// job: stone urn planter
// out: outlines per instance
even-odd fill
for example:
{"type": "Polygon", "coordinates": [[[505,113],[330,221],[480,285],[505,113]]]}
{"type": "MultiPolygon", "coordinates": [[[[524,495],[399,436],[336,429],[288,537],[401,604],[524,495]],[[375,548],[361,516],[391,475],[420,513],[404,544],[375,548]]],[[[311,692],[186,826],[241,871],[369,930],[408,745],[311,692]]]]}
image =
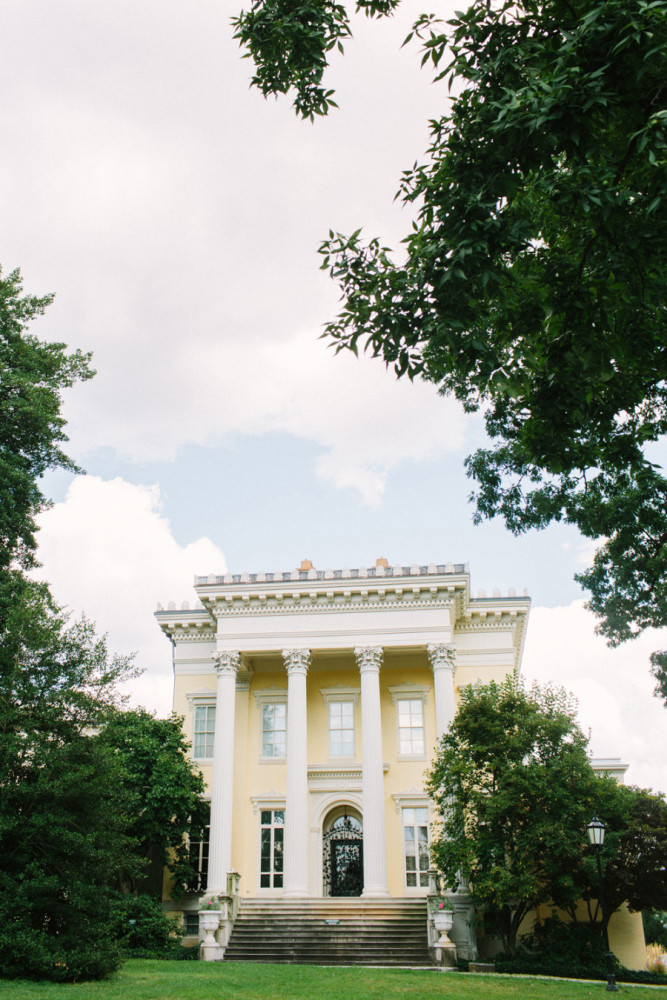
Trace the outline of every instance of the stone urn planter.
{"type": "Polygon", "coordinates": [[[217,961],[222,959],[223,955],[223,950],[216,940],[215,933],[219,928],[221,916],[221,910],[205,909],[199,910],[199,918],[200,926],[205,936],[200,945],[200,956],[203,961],[217,961]]]}
{"type": "Polygon", "coordinates": [[[441,934],[437,945],[442,946],[451,943],[448,934],[452,927],[454,914],[452,910],[446,909],[434,911],[433,920],[436,930],[441,934]]]}

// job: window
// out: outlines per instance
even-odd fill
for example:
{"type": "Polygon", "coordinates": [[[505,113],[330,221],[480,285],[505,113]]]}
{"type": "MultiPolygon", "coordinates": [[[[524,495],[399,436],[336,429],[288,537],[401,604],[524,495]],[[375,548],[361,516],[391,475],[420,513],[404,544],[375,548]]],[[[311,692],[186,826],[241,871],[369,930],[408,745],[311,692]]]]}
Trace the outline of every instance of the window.
{"type": "Polygon", "coordinates": [[[186,911],[183,916],[183,932],[185,937],[198,937],[199,933],[199,915],[198,911],[186,911]]]}
{"type": "Polygon", "coordinates": [[[398,732],[399,746],[398,751],[400,755],[423,755],[425,751],[423,705],[423,700],[419,698],[411,698],[409,699],[399,699],[397,703],[398,711],[398,732]]]}
{"type": "Polygon", "coordinates": [[[405,883],[408,888],[425,887],[429,886],[428,872],[430,865],[428,833],[428,808],[424,807],[414,808],[402,808],[404,833],[405,869],[405,883]]]}
{"type": "Polygon", "coordinates": [[[349,700],[343,701],[332,701],[329,704],[329,753],[331,757],[353,757],[355,753],[354,707],[354,701],[349,700]]]}
{"type": "Polygon", "coordinates": [[[283,888],[283,882],[284,813],[284,809],[261,810],[260,888],[283,888]]]}
{"type": "Polygon", "coordinates": [[[193,750],[194,757],[198,759],[213,758],[215,724],[215,714],[216,710],[214,705],[201,705],[195,707],[194,741],[193,750]]]}
{"type": "Polygon", "coordinates": [[[287,707],[285,703],[264,703],[262,707],[262,757],[285,757],[286,751],[286,713],[287,707]]]}
{"type": "Polygon", "coordinates": [[[198,831],[193,833],[189,847],[189,859],[193,872],[193,876],[186,886],[186,891],[201,893],[206,891],[207,885],[209,854],[210,826],[210,803],[209,805],[209,814],[205,821],[205,826],[198,831]]]}

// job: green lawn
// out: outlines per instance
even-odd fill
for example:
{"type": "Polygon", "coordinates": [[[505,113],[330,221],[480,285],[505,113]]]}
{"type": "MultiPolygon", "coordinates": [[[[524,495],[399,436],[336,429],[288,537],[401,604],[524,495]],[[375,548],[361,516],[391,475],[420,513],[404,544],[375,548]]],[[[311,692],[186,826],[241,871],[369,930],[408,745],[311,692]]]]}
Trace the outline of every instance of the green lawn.
{"type": "MultiPolygon", "coordinates": [[[[435,972],[426,970],[391,970],[356,968],[321,968],[304,966],[131,960],[107,981],[74,985],[61,985],[12,980],[0,982],[0,996],[12,1000],[146,1000],[389,1000],[476,1000],[481,997],[497,1000],[584,1000],[589,997],[605,998],[605,983],[579,983],[551,980],[435,972]]],[[[632,1000],[657,1000],[655,988],[627,985],[622,990],[632,993],[632,1000]]]]}

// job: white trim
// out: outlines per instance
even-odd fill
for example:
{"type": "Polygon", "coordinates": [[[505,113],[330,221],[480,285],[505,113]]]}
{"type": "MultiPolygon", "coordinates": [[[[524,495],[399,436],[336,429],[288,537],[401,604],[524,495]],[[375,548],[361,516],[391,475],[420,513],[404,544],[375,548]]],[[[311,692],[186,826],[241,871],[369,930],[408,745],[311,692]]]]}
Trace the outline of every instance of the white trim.
{"type": "Polygon", "coordinates": [[[333,763],[353,763],[357,758],[357,707],[359,703],[360,689],[341,686],[321,690],[322,695],[327,712],[327,744],[328,760],[333,763]],[[331,704],[352,704],[352,742],[353,750],[351,754],[332,754],[331,704]]]}
{"type": "Polygon", "coordinates": [[[253,692],[257,707],[260,708],[264,704],[270,704],[287,703],[288,692],[286,687],[272,687],[253,692]]]}
{"type": "Polygon", "coordinates": [[[192,711],[195,707],[206,706],[214,706],[216,702],[216,691],[211,689],[204,689],[194,692],[186,693],[186,697],[188,702],[189,707],[192,711]]]}
{"type": "Polygon", "coordinates": [[[403,808],[420,808],[427,807],[429,810],[429,821],[430,819],[431,801],[429,797],[425,792],[411,791],[412,792],[393,793],[392,797],[395,803],[395,807],[396,813],[400,815],[403,808]]]}
{"type": "Polygon", "coordinates": [[[393,706],[395,706],[398,700],[415,700],[420,698],[425,706],[428,702],[428,697],[431,689],[427,686],[423,685],[417,685],[406,682],[400,685],[387,688],[391,696],[393,706]]]}
{"type": "Polygon", "coordinates": [[[349,687],[344,685],[341,685],[319,690],[326,705],[330,701],[354,701],[355,705],[359,705],[360,687],[349,687]]]}
{"type": "Polygon", "coordinates": [[[192,696],[188,695],[188,700],[191,706],[192,718],[192,760],[197,763],[213,765],[215,753],[215,727],[213,731],[214,736],[210,754],[205,756],[198,756],[195,751],[196,737],[200,735],[207,735],[207,730],[203,733],[197,733],[196,728],[196,713],[199,708],[216,708],[216,700],[215,693],[212,699],[210,696],[192,696]]]}
{"type": "Polygon", "coordinates": [[[266,705],[276,705],[281,704],[286,706],[285,720],[286,728],[285,732],[287,735],[287,718],[289,710],[288,705],[288,692],[286,688],[276,686],[253,692],[257,708],[260,716],[259,725],[260,755],[258,759],[260,764],[286,763],[286,753],[282,755],[267,755],[263,754],[263,707],[266,705]]]}
{"type": "Polygon", "coordinates": [[[286,799],[284,794],[280,795],[275,792],[256,796],[252,796],[250,800],[252,804],[254,814],[258,815],[262,809],[276,810],[285,809],[286,799]]]}
{"type": "Polygon", "coordinates": [[[398,761],[422,761],[427,759],[426,749],[428,745],[426,730],[425,706],[428,699],[429,688],[422,686],[406,684],[389,688],[392,698],[392,702],[395,707],[396,733],[396,755],[398,761]],[[400,723],[398,707],[400,701],[420,701],[422,705],[422,730],[424,749],[422,753],[409,752],[401,753],[400,723]]]}
{"type": "MultiPolygon", "coordinates": [[[[425,794],[414,793],[405,795],[399,793],[392,796],[397,804],[397,811],[401,818],[401,836],[403,856],[403,888],[407,895],[427,895],[429,891],[429,885],[421,886],[420,881],[421,875],[426,873],[419,868],[419,842],[416,836],[414,841],[415,853],[415,863],[416,867],[414,872],[416,884],[412,886],[407,886],[407,860],[405,836],[406,825],[403,814],[405,809],[426,809],[426,831],[428,852],[430,857],[431,838],[430,833],[431,818],[430,811],[430,802],[425,794]]],[[[420,823],[409,824],[409,828],[416,832],[417,827],[424,825],[420,823]]]]}

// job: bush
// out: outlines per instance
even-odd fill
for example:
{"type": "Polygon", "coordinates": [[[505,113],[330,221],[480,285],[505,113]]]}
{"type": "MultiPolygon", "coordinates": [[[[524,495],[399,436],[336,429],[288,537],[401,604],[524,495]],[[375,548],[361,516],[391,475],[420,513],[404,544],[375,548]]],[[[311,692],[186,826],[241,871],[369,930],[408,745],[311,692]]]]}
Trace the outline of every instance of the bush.
{"type": "Polygon", "coordinates": [[[0,977],[71,982],[100,979],[120,967],[122,960],[121,950],[110,926],[110,894],[97,887],[89,888],[71,877],[67,882],[68,895],[64,894],[60,879],[39,869],[34,865],[22,873],[23,878],[5,882],[0,893],[0,977]]]}
{"type": "Polygon", "coordinates": [[[180,944],[182,933],[182,925],[178,918],[170,917],[163,911],[160,901],[147,894],[119,896],[112,915],[112,932],[119,943],[125,957],[163,959],[176,959],[196,957],[197,949],[183,948],[180,944]]]}
{"type": "MultiPolygon", "coordinates": [[[[495,967],[497,972],[564,977],[568,978],[606,980],[606,952],[604,942],[599,930],[587,924],[575,923],[567,924],[553,916],[536,926],[533,933],[522,940],[521,949],[514,955],[499,955],[495,960],[495,967]]],[[[652,984],[667,984],[667,976],[645,971],[623,969],[614,955],[613,968],[617,981],[652,984]]]]}
{"type": "MultiPolygon", "coordinates": [[[[580,923],[565,923],[555,916],[535,925],[532,934],[524,938],[515,955],[499,955],[495,962],[497,971],[597,979],[604,978],[606,948],[599,929],[580,923]]],[[[614,971],[618,973],[621,965],[614,959],[614,971]]]]}

